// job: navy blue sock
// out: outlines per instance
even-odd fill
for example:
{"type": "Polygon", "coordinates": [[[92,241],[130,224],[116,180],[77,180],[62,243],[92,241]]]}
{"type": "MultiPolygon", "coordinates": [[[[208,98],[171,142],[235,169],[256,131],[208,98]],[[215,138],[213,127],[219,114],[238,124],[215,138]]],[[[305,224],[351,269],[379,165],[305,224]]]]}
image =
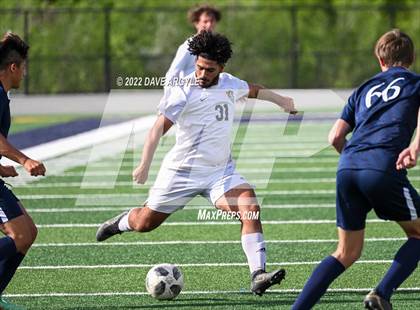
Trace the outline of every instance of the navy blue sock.
{"type": "Polygon", "coordinates": [[[376,291],[380,296],[389,301],[392,294],[413,272],[415,270],[420,259],[420,239],[409,238],[401,247],[396,254],[393,262],[391,266],[377,287],[376,291]]]}
{"type": "Polygon", "coordinates": [[[341,274],[345,271],[345,267],[333,256],[328,256],[316,267],[308,281],[306,283],[302,291],[293,305],[291,310],[296,310],[311,309],[319,300],[325,293],[330,284],[341,274]]]}
{"type": "Polygon", "coordinates": [[[0,277],[0,296],[11,280],[16,271],[18,267],[21,263],[25,256],[24,254],[18,252],[7,260],[4,260],[0,262],[0,270],[3,266],[3,272],[0,277]]]}
{"type": "MultiPolygon", "coordinates": [[[[17,251],[15,243],[13,239],[7,236],[0,239],[0,280],[1,282],[4,277],[7,270],[7,264],[9,259],[14,257],[17,253],[17,251]]],[[[0,292],[0,296],[2,292],[2,290],[1,289],[0,292]]]]}
{"type": "MultiPolygon", "coordinates": [[[[11,238],[7,236],[0,239],[0,261],[6,260],[10,257],[15,255],[17,252],[16,246],[14,240],[11,238]]],[[[2,274],[2,270],[0,268],[0,275],[2,274]]]]}

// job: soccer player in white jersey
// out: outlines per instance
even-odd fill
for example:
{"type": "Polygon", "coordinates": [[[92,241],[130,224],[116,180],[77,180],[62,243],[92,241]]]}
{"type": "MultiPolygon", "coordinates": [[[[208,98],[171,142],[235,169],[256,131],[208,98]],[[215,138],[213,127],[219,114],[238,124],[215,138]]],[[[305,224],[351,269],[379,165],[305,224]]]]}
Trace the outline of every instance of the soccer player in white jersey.
{"type": "Polygon", "coordinates": [[[184,86],[174,87],[166,101],[160,104],[158,118],[149,133],[144,145],[141,162],[133,172],[133,179],[142,185],[146,182],[152,159],[161,137],[175,124],[177,125],[176,144],[166,156],[147,200],[142,208],[134,208],[107,221],[99,227],[96,237],[98,241],[103,241],[116,234],[128,231],[148,232],[156,228],[173,213],[182,208],[192,199],[198,195],[204,196],[218,209],[238,214],[241,222],[242,246],[247,258],[251,274],[251,291],[261,296],[271,285],[280,283],[286,274],[283,268],[269,273],[265,271],[266,259],[266,249],[259,214],[260,209],[252,186],[236,172],[231,156],[231,139],[235,102],[244,97],[255,98],[273,102],[289,113],[296,113],[294,106],[293,99],[279,95],[258,85],[248,83],[222,71],[231,54],[231,44],[227,38],[222,35],[204,31],[194,37],[189,43],[189,50],[196,58],[196,71],[185,78],[184,86]],[[246,216],[251,212],[258,214],[257,218],[246,216]]]}
{"type": "MultiPolygon", "coordinates": [[[[216,26],[217,22],[219,22],[221,18],[221,14],[219,10],[211,6],[205,4],[195,7],[191,8],[188,13],[188,18],[195,28],[197,34],[203,31],[213,31],[216,26]]],[[[195,57],[191,55],[188,49],[188,41],[192,38],[188,38],[182,45],[180,45],[170,67],[167,72],[165,76],[166,80],[169,81],[174,78],[182,78],[195,71],[195,57]]]]}

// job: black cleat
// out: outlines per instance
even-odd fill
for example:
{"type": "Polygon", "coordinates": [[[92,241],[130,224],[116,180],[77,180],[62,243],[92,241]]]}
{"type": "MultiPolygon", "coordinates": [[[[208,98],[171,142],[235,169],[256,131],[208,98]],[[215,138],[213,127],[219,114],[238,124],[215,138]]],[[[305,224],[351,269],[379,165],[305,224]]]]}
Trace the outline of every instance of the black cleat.
{"type": "Polygon", "coordinates": [[[262,296],[268,288],[275,284],[280,284],[280,283],[285,277],[286,273],[284,269],[281,269],[268,273],[263,270],[259,270],[255,272],[251,275],[252,280],[251,283],[251,292],[257,295],[262,296]]]}
{"type": "Polygon", "coordinates": [[[102,224],[98,229],[96,234],[96,238],[98,242],[104,241],[105,240],[117,234],[122,234],[122,231],[119,230],[118,225],[122,217],[126,215],[129,212],[127,211],[124,212],[115,217],[110,219],[102,224]]]}
{"type": "Polygon", "coordinates": [[[379,295],[377,293],[374,289],[365,297],[364,302],[364,306],[366,309],[375,310],[392,310],[392,304],[388,301],[383,298],[379,295]]]}

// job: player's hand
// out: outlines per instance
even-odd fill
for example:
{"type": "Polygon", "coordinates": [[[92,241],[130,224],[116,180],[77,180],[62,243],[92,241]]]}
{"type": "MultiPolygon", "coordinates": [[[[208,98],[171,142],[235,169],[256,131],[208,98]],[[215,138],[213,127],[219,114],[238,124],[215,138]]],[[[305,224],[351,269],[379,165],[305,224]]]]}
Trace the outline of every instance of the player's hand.
{"type": "Polygon", "coordinates": [[[30,159],[28,159],[24,162],[23,166],[28,173],[32,176],[44,176],[46,171],[46,169],[42,162],[30,159]]]}
{"type": "Polygon", "coordinates": [[[3,177],[15,177],[19,175],[13,166],[4,166],[0,165],[0,176],[3,177]]]}
{"type": "Polygon", "coordinates": [[[293,98],[288,97],[284,97],[284,101],[282,105],[284,112],[292,114],[297,114],[298,112],[295,107],[293,98]]]}
{"type": "Polygon", "coordinates": [[[132,174],[133,180],[134,181],[139,184],[145,184],[148,178],[148,171],[149,169],[140,164],[133,172],[132,174]]]}
{"type": "Polygon", "coordinates": [[[405,149],[400,153],[396,163],[396,168],[397,170],[408,169],[415,167],[417,163],[418,154],[419,152],[419,148],[414,145],[410,145],[409,147],[405,149]]]}

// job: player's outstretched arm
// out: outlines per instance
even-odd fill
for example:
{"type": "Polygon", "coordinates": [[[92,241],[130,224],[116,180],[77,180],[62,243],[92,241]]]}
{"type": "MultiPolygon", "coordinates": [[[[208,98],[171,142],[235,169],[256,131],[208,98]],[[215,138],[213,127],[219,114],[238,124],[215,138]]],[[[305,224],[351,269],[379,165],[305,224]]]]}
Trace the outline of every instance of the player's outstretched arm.
{"type": "Polygon", "coordinates": [[[251,98],[255,98],[261,100],[269,101],[274,103],[283,109],[287,113],[295,114],[298,112],[295,107],[293,98],[288,97],[280,95],[271,90],[267,89],[260,85],[248,83],[249,88],[249,92],[248,97],[251,98]]]}
{"type": "MultiPolygon", "coordinates": [[[[45,175],[46,170],[45,166],[41,162],[31,159],[11,145],[4,136],[0,134],[0,154],[22,165],[25,169],[30,175],[35,176],[45,175]]],[[[8,168],[8,172],[13,174],[10,168],[8,168]]],[[[9,176],[15,176],[11,175],[9,176]]]]}
{"type": "Polygon", "coordinates": [[[420,151],[420,108],[418,112],[418,117],[416,133],[415,137],[408,148],[405,149],[400,153],[396,163],[396,169],[399,170],[412,168],[416,166],[417,162],[418,155],[420,151]]]}
{"type": "Polygon", "coordinates": [[[341,153],[343,149],[347,142],[346,137],[351,131],[351,127],[346,121],[342,119],[338,119],[330,131],[328,138],[329,143],[335,148],[338,153],[341,153]]]}
{"type": "Polygon", "coordinates": [[[159,143],[161,137],[172,127],[173,123],[169,119],[162,115],[159,115],[156,121],[153,126],[150,130],[146,138],[143,149],[141,161],[137,168],[133,172],[132,176],[134,181],[140,184],[144,184],[147,181],[149,169],[151,165],[153,158],[154,154],[159,143]]]}

